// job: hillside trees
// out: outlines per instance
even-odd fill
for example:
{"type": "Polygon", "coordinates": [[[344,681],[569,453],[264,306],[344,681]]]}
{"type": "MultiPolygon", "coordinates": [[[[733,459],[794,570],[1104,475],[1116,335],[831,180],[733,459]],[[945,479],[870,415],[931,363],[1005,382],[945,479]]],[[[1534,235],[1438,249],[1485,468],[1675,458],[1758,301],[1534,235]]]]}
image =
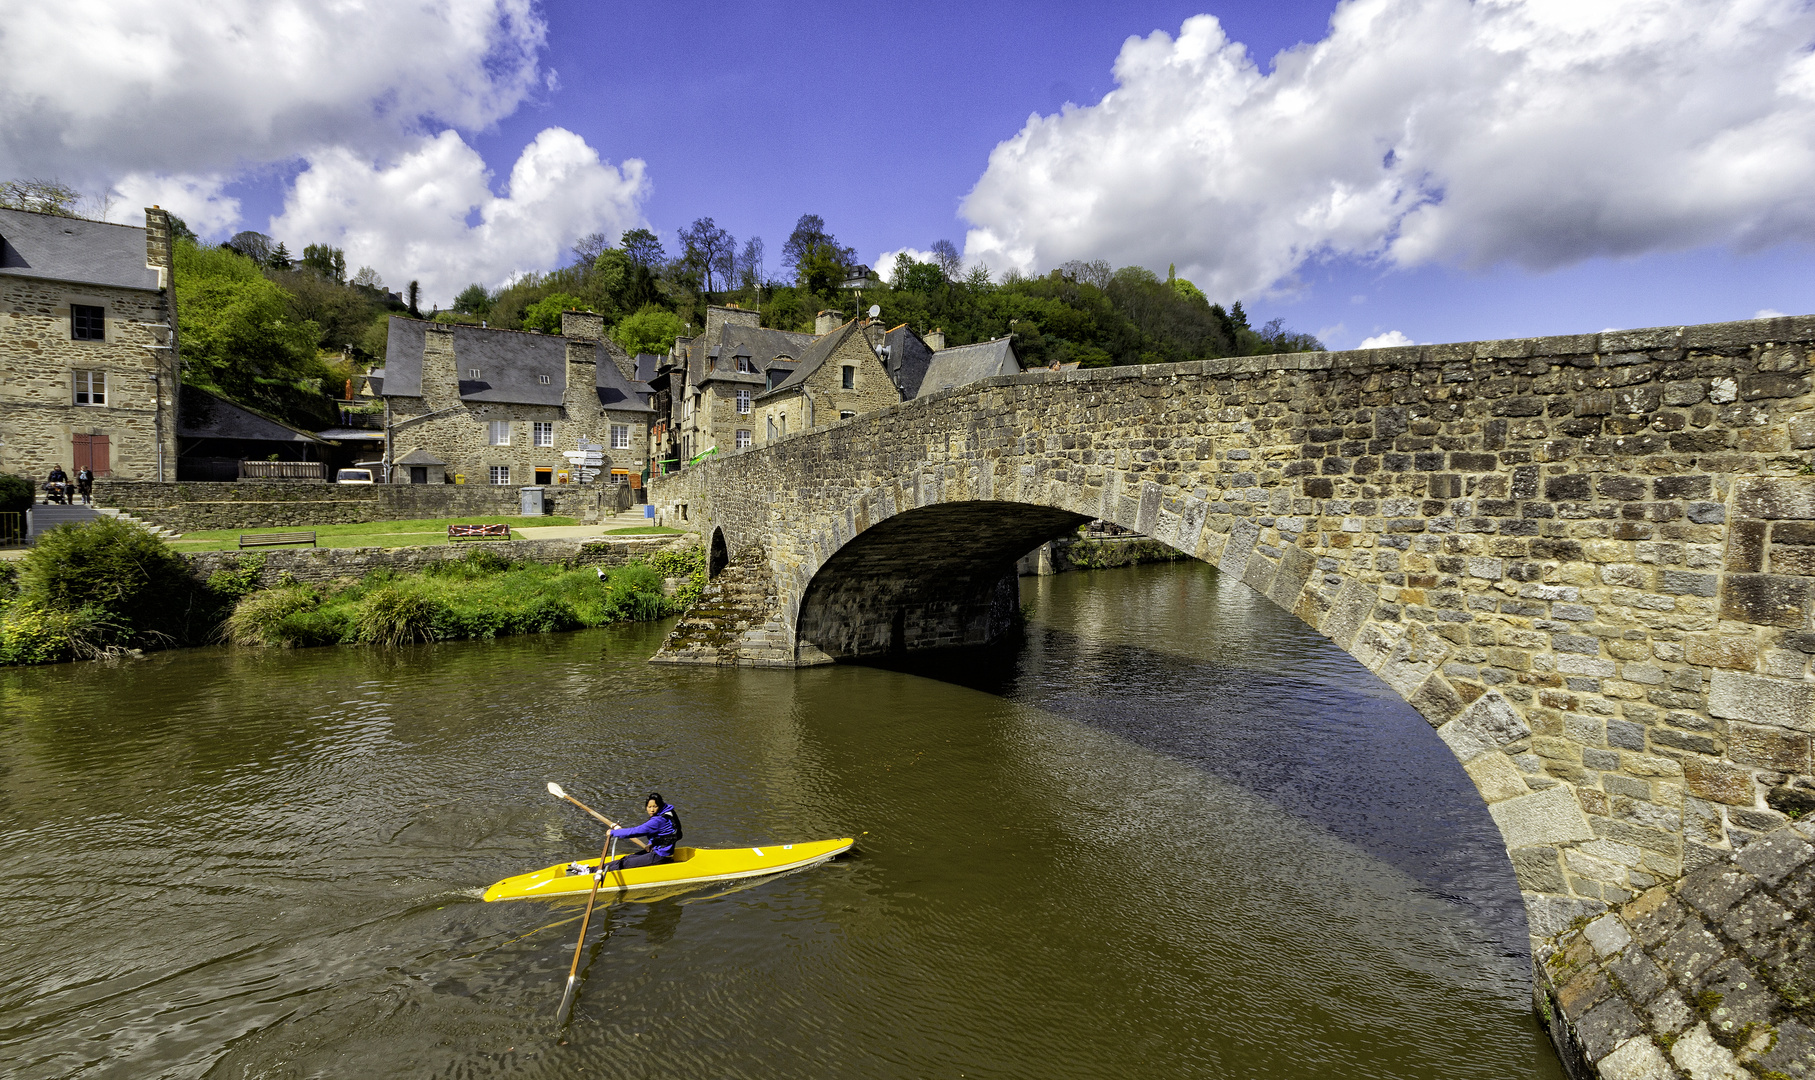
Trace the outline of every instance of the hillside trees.
{"type": "Polygon", "coordinates": [[[335,419],[331,405],[323,395],[322,380],[334,375],[316,351],[321,328],[311,320],[295,318],[289,294],[266,276],[258,264],[231,249],[203,247],[187,242],[176,245],[175,289],[182,337],[183,381],[304,426],[325,425],[335,419]]]}

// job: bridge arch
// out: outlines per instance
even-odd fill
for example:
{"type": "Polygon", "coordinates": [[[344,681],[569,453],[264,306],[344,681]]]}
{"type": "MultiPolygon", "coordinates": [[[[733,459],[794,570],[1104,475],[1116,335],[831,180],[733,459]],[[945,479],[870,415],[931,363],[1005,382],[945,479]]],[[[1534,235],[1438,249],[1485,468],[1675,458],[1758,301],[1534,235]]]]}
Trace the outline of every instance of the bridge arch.
{"type": "Polygon", "coordinates": [[[724,535],[746,588],[767,605],[689,645],[685,622],[658,659],[796,666],[884,650],[986,639],[1011,559],[1083,519],[1100,518],[1144,534],[1236,577],[1328,637],[1410,702],[1453,750],[1501,829],[1538,935],[1727,855],[1815,787],[1809,751],[1815,708],[1815,483],[1796,476],[1815,463],[1815,397],[1806,373],[1815,349],[1815,317],[1531,340],[1019,375],[988,380],[723,457],[654,484],[653,502],[685,505],[724,535]]]}

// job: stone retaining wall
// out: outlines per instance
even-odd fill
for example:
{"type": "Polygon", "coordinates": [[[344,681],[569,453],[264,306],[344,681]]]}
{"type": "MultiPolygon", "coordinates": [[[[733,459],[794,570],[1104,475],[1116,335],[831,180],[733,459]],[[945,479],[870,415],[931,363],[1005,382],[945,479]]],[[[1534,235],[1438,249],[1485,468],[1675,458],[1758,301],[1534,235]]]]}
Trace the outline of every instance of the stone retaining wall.
{"type": "MultiPolygon", "coordinates": [[[[357,577],[381,568],[402,572],[420,571],[439,562],[457,560],[482,547],[509,559],[583,566],[615,567],[671,549],[679,549],[697,543],[697,538],[683,534],[606,540],[556,539],[473,542],[454,545],[395,548],[302,548],[262,549],[256,553],[264,559],[258,585],[266,587],[276,584],[286,573],[299,582],[320,583],[357,577]]],[[[216,570],[238,568],[241,558],[254,552],[220,551],[186,555],[198,576],[205,579],[216,570]]]]}
{"type": "MultiPolygon", "coordinates": [[[[302,482],[166,483],[101,480],[95,482],[95,504],[124,511],[144,521],[180,532],[358,523],[429,518],[481,516],[515,517],[521,508],[516,486],[458,485],[346,485],[302,482]]],[[[616,511],[620,490],[606,485],[556,485],[544,489],[548,512],[589,522],[616,511]]]]}
{"type": "Polygon", "coordinates": [[[1578,1080],[1785,1080],[1815,1075],[1815,897],[1815,823],[1803,822],[1762,835],[1728,858],[1691,873],[1670,886],[1658,886],[1559,937],[1537,951],[1535,998],[1567,1067],[1578,1080]]]}

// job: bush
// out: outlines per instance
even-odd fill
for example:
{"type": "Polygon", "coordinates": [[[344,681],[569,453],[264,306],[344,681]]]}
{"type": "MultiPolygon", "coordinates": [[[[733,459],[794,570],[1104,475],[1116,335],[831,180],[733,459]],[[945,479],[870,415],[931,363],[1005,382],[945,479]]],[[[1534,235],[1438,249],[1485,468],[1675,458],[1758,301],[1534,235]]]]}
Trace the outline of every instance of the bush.
{"type": "Polygon", "coordinates": [[[20,600],[47,610],[73,613],[92,607],[91,628],[111,627],[114,638],[109,644],[175,644],[189,640],[188,621],[195,608],[196,585],[186,563],[153,534],[139,527],[105,517],[83,524],[62,526],[43,534],[20,565],[20,600]]]}
{"type": "Polygon", "coordinates": [[[371,592],[360,606],[356,627],[356,640],[361,643],[393,646],[437,640],[436,623],[442,613],[438,605],[424,596],[413,594],[393,585],[388,585],[371,592]]]}
{"type": "Polygon", "coordinates": [[[666,601],[664,614],[678,613],[693,605],[701,596],[707,581],[704,548],[690,547],[678,551],[669,550],[656,553],[646,564],[663,578],[684,577],[687,581],[666,601]]]}
{"type": "Polygon", "coordinates": [[[292,615],[312,611],[320,604],[320,598],[313,589],[298,586],[263,590],[244,595],[224,624],[221,637],[234,645],[292,647],[320,642],[298,640],[293,628],[286,630],[285,623],[292,615]]]}
{"type": "Polygon", "coordinates": [[[106,612],[91,605],[72,611],[62,610],[27,601],[20,601],[8,605],[0,622],[0,664],[33,664],[54,663],[72,659],[93,659],[116,650],[127,629],[111,620],[106,612]]]}
{"type": "Polygon", "coordinates": [[[0,512],[17,512],[22,513],[29,509],[33,503],[35,495],[35,487],[31,480],[11,474],[0,474],[0,512]]]}

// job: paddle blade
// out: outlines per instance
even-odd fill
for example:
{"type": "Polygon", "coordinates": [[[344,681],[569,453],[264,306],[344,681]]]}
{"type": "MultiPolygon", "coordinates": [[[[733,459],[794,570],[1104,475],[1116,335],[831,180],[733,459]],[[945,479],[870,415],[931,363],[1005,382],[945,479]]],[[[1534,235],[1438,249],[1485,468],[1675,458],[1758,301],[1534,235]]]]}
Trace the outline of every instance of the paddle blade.
{"type": "Polygon", "coordinates": [[[547,783],[547,790],[555,797],[561,799],[566,799],[567,795],[560,785],[552,781],[547,783]]]}
{"type": "Polygon", "coordinates": [[[571,1008],[574,1000],[577,986],[577,975],[570,975],[565,988],[564,994],[557,1011],[556,1018],[557,1025],[564,1024],[569,1017],[571,1008]]]}

